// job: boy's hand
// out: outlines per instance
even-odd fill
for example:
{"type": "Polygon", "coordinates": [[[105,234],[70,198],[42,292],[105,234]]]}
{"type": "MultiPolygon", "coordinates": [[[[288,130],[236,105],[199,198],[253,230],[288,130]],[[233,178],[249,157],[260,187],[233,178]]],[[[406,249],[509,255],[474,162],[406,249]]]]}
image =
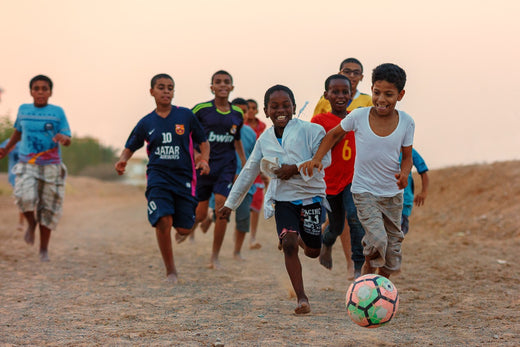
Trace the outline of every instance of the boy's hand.
{"type": "Polygon", "coordinates": [[[230,215],[232,211],[229,207],[224,206],[218,211],[219,217],[219,219],[225,219],[229,218],[230,215]]]}
{"type": "Polygon", "coordinates": [[[298,169],[300,171],[304,174],[310,177],[312,177],[314,168],[318,168],[318,171],[321,171],[323,168],[323,164],[319,161],[312,159],[300,165],[298,169]]]}
{"type": "Polygon", "coordinates": [[[63,134],[58,133],[53,137],[53,141],[62,145],[66,146],[70,145],[71,141],[71,139],[70,137],[63,134]]]}
{"type": "Polygon", "coordinates": [[[199,160],[195,166],[196,170],[200,169],[201,171],[201,175],[208,175],[210,172],[210,168],[208,162],[205,160],[199,160]]]}
{"type": "Polygon", "coordinates": [[[277,175],[277,178],[284,180],[290,179],[290,178],[299,173],[297,166],[294,164],[291,165],[287,164],[282,164],[280,168],[273,171],[273,173],[277,175]]]}
{"type": "Polygon", "coordinates": [[[414,202],[416,206],[422,206],[424,204],[426,197],[426,193],[422,192],[421,193],[416,195],[414,199],[414,202]]]}
{"type": "Polygon", "coordinates": [[[2,159],[8,154],[7,150],[3,147],[1,148],[0,149],[0,159],[2,159]]]}
{"type": "Polygon", "coordinates": [[[408,183],[408,175],[404,175],[401,173],[397,174],[395,176],[397,180],[397,185],[399,189],[403,189],[407,187],[408,183]]]}
{"type": "Polygon", "coordinates": [[[127,161],[119,160],[115,165],[115,170],[117,171],[118,175],[122,175],[124,174],[127,163],[127,161]]]}

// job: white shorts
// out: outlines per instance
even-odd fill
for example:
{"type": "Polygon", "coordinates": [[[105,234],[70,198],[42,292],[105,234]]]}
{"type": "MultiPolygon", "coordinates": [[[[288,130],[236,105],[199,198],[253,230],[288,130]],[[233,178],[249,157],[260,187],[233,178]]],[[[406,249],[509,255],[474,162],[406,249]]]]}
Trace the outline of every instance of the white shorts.
{"type": "Polygon", "coordinates": [[[35,217],[38,223],[47,227],[52,230],[55,229],[62,213],[62,207],[65,190],[65,180],[67,173],[66,168],[64,164],[37,165],[24,163],[18,163],[12,169],[16,176],[14,194],[17,204],[22,212],[36,211],[35,217]]]}

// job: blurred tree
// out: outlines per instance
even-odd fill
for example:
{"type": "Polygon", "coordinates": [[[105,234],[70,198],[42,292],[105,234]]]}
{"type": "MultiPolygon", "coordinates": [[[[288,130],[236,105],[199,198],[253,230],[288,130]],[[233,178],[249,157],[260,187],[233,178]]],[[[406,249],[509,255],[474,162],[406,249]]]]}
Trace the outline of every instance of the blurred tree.
{"type": "MultiPolygon", "coordinates": [[[[66,165],[68,169],[68,173],[72,175],[84,175],[104,179],[115,179],[118,177],[115,171],[112,164],[117,161],[116,150],[110,147],[101,145],[97,139],[90,137],[77,137],[73,136],[71,145],[68,147],[61,147],[63,161],[66,165]]],[[[6,116],[0,118],[0,142],[10,137],[14,130],[12,121],[6,116]]],[[[0,172],[6,172],[7,168],[7,160],[0,160],[0,172]]]]}

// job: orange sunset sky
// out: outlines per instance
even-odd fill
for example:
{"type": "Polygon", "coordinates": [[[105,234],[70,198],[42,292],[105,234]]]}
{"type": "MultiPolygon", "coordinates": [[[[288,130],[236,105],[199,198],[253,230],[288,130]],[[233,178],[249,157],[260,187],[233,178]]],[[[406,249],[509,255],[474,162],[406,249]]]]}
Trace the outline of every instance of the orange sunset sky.
{"type": "Polygon", "coordinates": [[[408,74],[405,97],[398,107],[414,117],[416,124],[414,147],[421,153],[431,168],[520,158],[519,82],[520,78],[520,1],[431,1],[273,1],[223,0],[219,1],[55,0],[0,0],[0,86],[3,90],[0,115],[8,115],[14,122],[18,105],[31,101],[27,82],[36,74],[47,74],[56,84],[50,102],[64,107],[74,135],[96,137],[104,144],[121,150],[129,133],[138,120],[155,107],[149,92],[149,81],[154,74],[164,72],[173,76],[176,83],[175,104],[189,107],[212,98],[209,88],[211,73],[223,68],[233,75],[235,87],[231,97],[255,98],[262,106],[264,91],[275,83],[285,84],[295,92],[298,110],[308,101],[303,117],[308,120],[323,90],[323,82],[329,75],[337,72],[341,61],[348,57],[356,57],[365,65],[364,79],[358,88],[363,92],[370,93],[371,70],[380,63],[391,62],[402,66],[408,74]]]}

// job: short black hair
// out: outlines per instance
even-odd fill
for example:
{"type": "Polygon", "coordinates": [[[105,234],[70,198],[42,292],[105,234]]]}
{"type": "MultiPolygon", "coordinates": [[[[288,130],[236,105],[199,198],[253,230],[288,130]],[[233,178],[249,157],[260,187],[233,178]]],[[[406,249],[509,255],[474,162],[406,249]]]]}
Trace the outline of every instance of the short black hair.
{"type": "Polygon", "coordinates": [[[53,87],[53,83],[51,79],[47,76],[43,75],[37,75],[30,80],[30,89],[32,89],[33,84],[38,81],[43,81],[48,83],[49,85],[50,90],[52,91],[53,87]]]}
{"type": "Polygon", "coordinates": [[[233,83],[233,79],[230,73],[224,70],[219,70],[213,74],[211,78],[211,85],[213,85],[213,81],[216,75],[221,74],[228,75],[230,77],[232,85],[233,83]]]}
{"type": "Polygon", "coordinates": [[[342,61],[340,65],[339,71],[341,71],[344,64],[350,63],[354,63],[359,65],[361,68],[361,72],[363,72],[363,66],[359,60],[355,58],[351,57],[342,61]]]}
{"type": "Polygon", "coordinates": [[[406,74],[404,70],[396,64],[389,63],[385,63],[378,66],[373,70],[372,75],[372,86],[377,81],[386,81],[395,85],[399,92],[403,91],[406,81],[406,74]]]}
{"type": "Polygon", "coordinates": [[[282,85],[274,85],[267,90],[264,97],[264,107],[267,108],[267,105],[271,96],[274,92],[281,91],[285,92],[288,94],[291,101],[294,107],[296,106],[294,95],[292,91],[287,87],[282,85]]]}
{"type": "Polygon", "coordinates": [[[337,79],[346,80],[348,85],[349,85],[349,89],[351,89],[351,83],[350,79],[343,75],[339,74],[335,74],[328,77],[325,82],[325,91],[328,91],[330,84],[331,81],[337,79]]]}
{"type": "Polygon", "coordinates": [[[163,78],[171,79],[175,86],[175,83],[172,77],[169,75],[165,73],[161,73],[156,75],[151,79],[151,88],[153,89],[155,85],[156,84],[158,79],[163,78]]]}
{"type": "Polygon", "coordinates": [[[252,99],[248,99],[246,100],[249,104],[250,102],[253,103],[258,107],[258,104],[256,100],[252,99]]]}
{"type": "Polygon", "coordinates": [[[231,103],[233,105],[243,105],[248,106],[248,104],[246,100],[242,98],[238,97],[239,98],[235,98],[231,103]]]}

